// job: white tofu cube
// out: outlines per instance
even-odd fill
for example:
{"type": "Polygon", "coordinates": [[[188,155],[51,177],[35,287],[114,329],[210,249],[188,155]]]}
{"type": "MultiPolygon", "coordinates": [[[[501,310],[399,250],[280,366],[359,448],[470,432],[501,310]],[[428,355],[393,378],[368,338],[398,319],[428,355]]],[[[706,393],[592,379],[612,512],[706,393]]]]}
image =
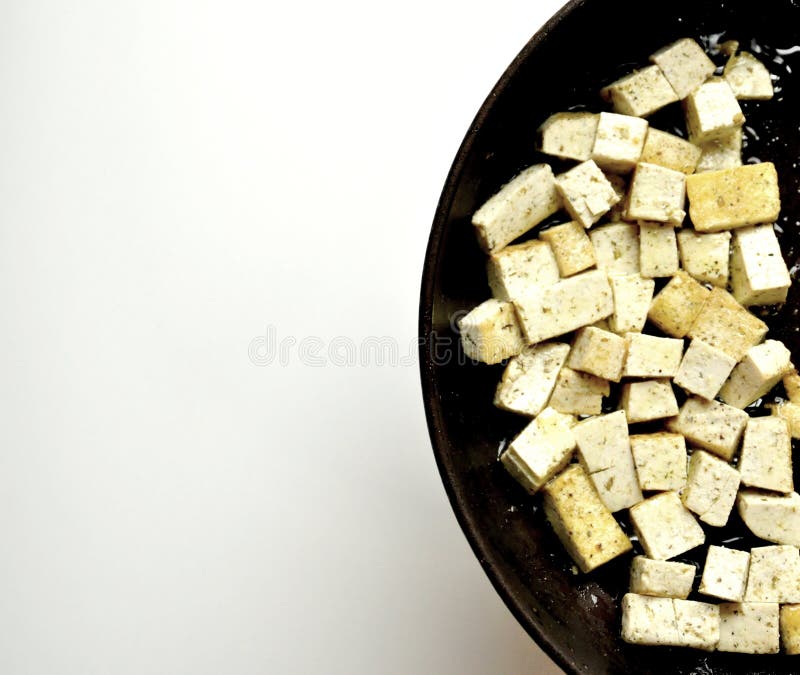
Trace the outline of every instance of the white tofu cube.
{"type": "Polygon", "coordinates": [[[785,303],[791,280],[787,266],[783,258],[778,240],[771,224],[744,227],[734,231],[730,267],[732,292],[734,297],[745,306],[785,303]]]}
{"type": "Polygon", "coordinates": [[[614,333],[623,334],[633,332],[641,332],[645,324],[655,288],[655,282],[651,279],[646,279],[637,273],[628,275],[614,275],[609,277],[614,303],[614,311],[608,320],[609,327],[614,333]]]}
{"type": "Polygon", "coordinates": [[[476,211],[472,219],[481,245],[488,254],[499,250],[559,210],[561,201],[556,190],[555,182],[551,167],[546,164],[538,164],[527,168],[505,185],[476,211]]]}
{"type": "Polygon", "coordinates": [[[560,279],[559,270],[553,251],[546,242],[534,240],[522,244],[509,246],[496,253],[490,254],[487,266],[488,281],[494,297],[504,301],[511,301],[526,294],[532,287],[552,285],[560,279]]]}
{"type": "Polygon", "coordinates": [[[742,156],[743,134],[742,128],[737,127],[711,140],[701,143],[697,146],[701,152],[696,168],[697,173],[733,168],[742,166],[742,156]]]}
{"type": "Polygon", "coordinates": [[[664,598],[627,593],[622,599],[622,639],[632,644],[687,647],[711,651],[715,649],[719,640],[719,611],[716,605],[675,598],[664,598]]]}
{"type": "Polygon", "coordinates": [[[559,112],[549,117],[539,128],[540,146],[541,152],[564,159],[583,161],[590,159],[599,119],[598,114],[586,112],[559,112]]]}
{"type": "Polygon", "coordinates": [[[621,378],[627,348],[625,339],[611,332],[594,327],[590,326],[578,330],[566,364],[572,369],[591,374],[603,379],[618,382],[621,378]]]}
{"type": "Polygon", "coordinates": [[[699,234],[690,229],[681,229],[676,233],[682,268],[697,281],[725,288],[728,282],[731,233],[726,231],[714,233],[699,234]]]}
{"type": "Polygon", "coordinates": [[[609,222],[614,223],[624,220],[625,212],[625,197],[627,193],[628,181],[625,176],[608,172],[605,172],[605,176],[611,184],[620,201],[611,208],[604,218],[609,222]]]}
{"type": "Polygon", "coordinates": [[[683,340],[670,338],[664,338],[638,333],[631,333],[626,336],[628,347],[623,373],[623,377],[650,378],[670,378],[674,376],[680,366],[683,353],[683,340]]]}
{"type": "Polygon", "coordinates": [[[743,602],[747,582],[750,559],[750,554],[744,551],[709,545],[699,589],[700,593],[733,602],[743,602]]]}
{"type": "Polygon", "coordinates": [[[653,65],[634,72],[618,80],[607,86],[601,91],[601,95],[612,103],[615,112],[625,115],[640,117],[646,117],[663,107],[679,100],[668,81],[658,66],[653,65]]]}
{"type": "Polygon", "coordinates": [[[555,385],[556,380],[570,350],[569,345],[558,343],[545,343],[528,347],[519,355],[511,359],[507,365],[497,389],[493,404],[502,409],[533,417],[537,416],[546,406],[555,385]]]}
{"type": "Polygon", "coordinates": [[[794,439],[800,439],[800,405],[794,403],[790,401],[782,401],[775,404],[766,404],[771,411],[772,415],[779,417],[787,423],[791,437],[794,439]]]}
{"type": "Polygon", "coordinates": [[[716,66],[705,53],[701,46],[694,40],[690,38],[683,38],[661,49],[651,56],[650,60],[660,67],[679,99],[683,99],[703,83],[714,73],[716,66]]]}
{"type": "Polygon", "coordinates": [[[713,232],[764,223],[772,223],[777,219],[780,211],[780,197],[776,168],[771,162],[762,162],[733,168],[694,174],[685,178],[691,220],[697,232],[713,232]]]}
{"type": "Polygon", "coordinates": [[[744,124],[745,117],[737,100],[728,82],[719,78],[714,78],[704,83],[690,94],[686,100],[686,122],[691,142],[703,143],[719,137],[744,124]]]}
{"type": "Polygon", "coordinates": [[[611,315],[613,311],[613,298],[607,276],[603,271],[592,270],[561,280],[552,286],[535,288],[523,298],[518,299],[515,303],[519,320],[525,336],[530,343],[535,343],[570,332],[584,326],[590,325],[611,315]]]}
{"type": "Polygon", "coordinates": [[[602,410],[602,398],[610,394],[610,389],[608,381],[596,377],[587,373],[579,372],[565,366],[560,371],[555,387],[551,396],[549,405],[556,410],[565,414],[588,415],[599,415],[602,410]]]}
{"type": "Polygon", "coordinates": [[[750,348],[745,357],[733,370],[729,378],[719,392],[720,398],[729,405],[741,408],[747,407],[766,394],[781,381],[783,374],[791,368],[791,353],[781,342],[774,340],[766,340],[765,342],[750,348]]]}
{"type": "Polygon", "coordinates": [[[660,597],[686,599],[691,591],[695,575],[695,567],[689,564],[651,559],[644,556],[635,556],[632,562],[630,576],[630,591],[637,594],[660,597]]]}
{"type": "Polygon", "coordinates": [[[650,321],[666,334],[676,338],[682,338],[688,333],[707,301],[710,295],[708,290],[683,271],[679,270],[666,285],[653,299],[648,315],[650,321]]]}
{"type": "Polygon", "coordinates": [[[754,490],[741,490],[737,499],[737,508],[740,516],[750,531],[760,538],[773,543],[800,546],[800,495],[793,492],[787,495],[773,495],[754,490]]]}
{"type": "Polygon", "coordinates": [[[795,655],[800,654],[800,604],[795,604],[791,605],[783,605],[780,609],[780,626],[781,640],[785,653],[789,655],[795,655]]]}
{"type": "Polygon", "coordinates": [[[613,187],[594,161],[588,160],[559,175],[555,180],[556,187],[570,216],[584,227],[588,229],[616,204],[620,199],[613,187]]]}
{"type": "Polygon", "coordinates": [[[794,490],[791,439],[787,422],[776,416],[750,418],[744,434],[738,467],[743,485],[790,494],[794,490]]]}
{"type": "Polygon", "coordinates": [[[687,452],[684,439],[682,435],[663,432],[648,434],[630,435],[630,443],[639,482],[641,490],[664,491],[672,490],[679,491],[685,487],[687,479],[687,452]]]}
{"type": "Polygon", "coordinates": [[[683,221],[686,214],[684,210],[686,178],[686,174],[655,164],[639,163],[634,171],[627,197],[626,215],[629,220],[651,221],[676,225],[683,221]]]}
{"type": "Polygon", "coordinates": [[[560,413],[548,406],[511,442],[500,458],[503,464],[509,472],[529,493],[534,494],[548,481],[568,464],[576,446],[576,441],[571,429],[576,422],[575,416],[560,413]]]}
{"type": "Polygon", "coordinates": [[[579,458],[583,467],[589,475],[602,501],[612,513],[633,505],[642,500],[642,495],[639,487],[629,441],[628,430],[624,415],[620,411],[591,418],[578,423],[573,430],[576,439],[579,458]]]}
{"type": "Polygon", "coordinates": [[[748,579],[745,595],[745,602],[761,602],[794,603],[800,602],[800,552],[796,547],[788,545],[753,547],[751,551],[748,579]]]}
{"type": "Polygon", "coordinates": [[[464,354],[469,358],[489,364],[495,364],[520,353],[526,347],[513,304],[495,299],[490,299],[480,304],[459,320],[458,325],[464,354]]]}
{"type": "Polygon", "coordinates": [[[779,605],[775,603],[723,603],[719,605],[720,617],[720,637],[717,649],[723,652],[762,654],[771,654],[778,653],[780,648],[779,629],[779,605]]]}
{"type": "Polygon", "coordinates": [[[628,421],[631,424],[675,416],[679,411],[673,390],[668,380],[647,380],[639,382],[631,382],[623,385],[620,405],[624,411],[628,421]]]}
{"type": "Polygon", "coordinates": [[[750,348],[760,343],[768,331],[765,323],[742,307],[728,292],[720,288],[713,288],[708,296],[708,300],[694,321],[687,335],[693,339],[699,339],[728,354],[738,361],[744,358],[750,348]]]}
{"type": "Polygon", "coordinates": [[[642,153],[648,128],[647,121],[638,117],[602,112],[598,124],[592,156],[597,165],[606,170],[616,173],[626,173],[632,170],[639,161],[642,153]]]}
{"type": "Polygon", "coordinates": [[[716,401],[695,397],[689,397],[681,408],[677,418],[668,420],[666,424],[668,430],[676,433],[680,433],[690,442],[717,455],[729,462],[736,451],[749,418],[748,414],[742,410],[716,401]]]}
{"type": "Polygon", "coordinates": [[[609,275],[639,274],[639,229],[637,225],[624,223],[614,223],[595,228],[588,233],[594,249],[598,268],[605,271],[609,275]]]}
{"type": "Polygon", "coordinates": [[[773,98],[774,92],[771,76],[765,65],[751,54],[743,51],[736,55],[731,56],[725,67],[723,76],[730,86],[737,98],[741,100],[749,99],[766,100],[773,98]]]}
{"type": "Polygon", "coordinates": [[[540,238],[548,243],[553,251],[561,277],[568,277],[595,266],[596,262],[594,249],[584,228],[574,220],[548,229],[540,233],[540,238]]]}
{"type": "Polygon", "coordinates": [[[705,539],[704,532],[691,513],[685,508],[677,494],[671,490],[653,496],[637,504],[630,509],[631,522],[647,556],[654,559],[667,560],[682,554],[704,543],[705,539]]]}
{"type": "Polygon", "coordinates": [[[601,499],[585,471],[579,464],[572,464],[543,487],[544,498],[543,505],[546,517],[569,554],[581,570],[586,573],[616,557],[631,550],[631,543],[601,499]]]}
{"type": "Polygon", "coordinates": [[[739,472],[726,462],[702,450],[697,450],[690,456],[686,488],[682,493],[682,499],[685,506],[697,515],[700,520],[714,527],[721,527],[726,525],[735,502],[740,482],[739,472]]]}
{"type": "Polygon", "coordinates": [[[640,162],[654,164],[687,174],[694,173],[700,159],[702,151],[699,147],[676,135],[650,127],[646,139],[640,162]]]}
{"type": "Polygon", "coordinates": [[[675,230],[671,225],[659,223],[648,223],[640,221],[639,225],[640,233],[640,272],[643,277],[653,278],[662,277],[671,277],[679,271],[679,257],[675,230]]]}
{"type": "Polygon", "coordinates": [[[736,364],[734,358],[700,340],[696,339],[691,341],[688,348],[672,381],[688,393],[697,395],[706,399],[713,399],[727,379],[736,364]]]}

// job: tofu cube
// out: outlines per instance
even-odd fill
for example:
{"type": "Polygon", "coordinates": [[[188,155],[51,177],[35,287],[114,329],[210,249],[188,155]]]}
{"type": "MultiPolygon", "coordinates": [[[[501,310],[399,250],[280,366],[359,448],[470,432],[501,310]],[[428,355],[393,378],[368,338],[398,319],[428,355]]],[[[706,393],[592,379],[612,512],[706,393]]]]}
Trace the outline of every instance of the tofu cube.
{"type": "Polygon", "coordinates": [[[568,465],[576,446],[576,441],[571,429],[576,422],[575,416],[560,413],[548,406],[511,442],[500,458],[502,463],[509,472],[529,493],[534,494],[555,475],[568,465]]]}
{"type": "Polygon", "coordinates": [[[640,274],[644,277],[652,278],[663,277],[671,277],[679,271],[679,257],[675,230],[671,225],[658,223],[647,223],[639,221],[640,237],[640,274]]]}
{"type": "Polygon", "coordinates": [[[744,100],[752,99],[757,100],[767,100],[772,98],[774,94],[772,80],[769,72],[765,65],[751,54],[744,51],[730,57],[724,69],[723,77],[728,83],[737,99],[744,100]]]}
{"type": "Polygon", "coordinates": [[[708,290],[683,271],[678,271],[667,284],[653,299],[648,315],[649,320],[666,334],[676,338],[682,338],[688,333],[710,296],[708,290]]]}
{"type": "Polygon", "coordinates": [[[744,306],[777,304],[785,302],[791,281],[787,266],[783,258],[778,240],[771,224],[744,227],[734,231],[730,267],[732,292],[734,297],[744,306]]]}
{"type": "Polygon", "coordinates": [[[632,644],[688,647],[712,652],[719,642],[719,610],[715,605],[676,598],[664,598],[628,593],[622,598],[622,640],[632,644]]]}
{"type": "Polygon", "coordinates": [[[720,637],[717,649],[724,652],[759,654],[771,654],[778,653],[780,648],[779,627],[779,603],[723,603],[718,606],[720,613],[720,637]]]}
{"type": "Polygon", "coordinates": [[[750,554],[744,551],[709,545],[699,589],[700,593],[733,602],[742,602],[744,598],[750,561],[750,554]]]}
{"type": "Polygon", "coordinates": [[[533,240],[522,244],[509,246],[496,253],[490,255],[487,267],[488,282],[494,297],[509,302],[526,294],[532,287],[552,285],[560,279],[559,270],[554,254],[549,245],[542,241],[533,240]]]}
{"type": "Polygon", "coordinates": [[[745,117],[737,100],[728,82],[719,78],[714,78],[701,85],[687,97],[685,107],[687,128],[692,142],[703,143],[719,137],[744,124],[745,117]]]}
{"type": "Polygon", "coordinates": [[[700,159],[702,151],[698,146],[676,135],[650,127],[646,139],[640,162],[662,166],[688,175],[694,173],[700,159]]]}
{"type": "Polygon", "coordinates": [[[598,114],[586,112],[559,112],[549,117],[539,129],[540,144],[539,148],[541,152],[564,159],[583,161],[590,159],[599,119],[598,114]]]}
{"type": "Polygon", "coordinates": [[[800,403],[800,375],[796,369],[793,367],[782,376],[782,383],[789,401],[795,404],[800,403]]]}
{"type": "Polygon", "coordinates": [[[713,399],[727,379],[736,364],[734,358],[700,340],[696,339],[691,341],[675,374],[673,382],[689,393],[708,399],[713,399]]]}
{"type": "Polygon", "coordinates": [[[591,418],[578,423],[573,430],[577,442],[578,454],[581,464],[589,475],[603,503],[612,513],[631,506],[642,500],[642,495],[639,487],[629,440],[628,430],[624,414],[617,412],[591,418]]]}
{"type": "Polygon", "coordinates": [[[603,379],[618,382],[621,378],[626,352],[626,340],[612,332],[589,326],[580,329],[577,333],[566,364],[572,369],[591,374],[603,379]]]}
{"type": "Polygon", "coordinates": [[[742,156],[743,134],[742,128],[734,128],[712,140],[697,144],[701,154],[696,169],[697,173],[733,168],[742,166],[742,156]]]}
{"type": "Polygon", "coordinates": [[[623,373],[623,377],[650,378],[670,378],[674,376],[680,366],[683,354],[683,340],[670,338],[664,338],[638,333],[631,333],[626,336],[628,347],[623,373]]]}
{"type": "Polygon", "coordinates": [[[459,320],[458,324],[463,351],[468,358],[490,364],[495,364],[520,353],[526,345],[512,303],[491,299],[480,304],[459,320]]]}
{"type": "Polygon", "coordinates": [[[631,522],[648,557],[660,560],[667,560],[682,554],[704,543],[705,539],[704,532],[691,513],[685,508],[676,492],[668,491],[653,496],[637,504],[630,509],[631,522]]]}
{"type": "Polygon", "coordinates": [[[588,160],[576,166],[555,178],[556,187],[566,209],[572,218],[588,229],[596,222],[619,201],[619,197],[611,184],[594,161],[588,160]]]}
{"type": "Polygon", "coordinates": [[[676,233],[682,268],[697,281],[725,288],[728,282],[731,233],[727,231],[703,234],[699,234],[689,229],[681,229],[676,233]]]}
{"type": "Polygon", "coordinates": [[[683,38],[659,50],[649,59],[660,68],[676,93],[679,99],[684,99],[693,91],[707,80],[715,72],[716,67],[698,43],[690,38],[683,38]]]}
{"type": "Polygon", "coordinates": [[[545,343],[528,347],[519,355],[511,359],[507,365],[497,389],[494,400],[495,406],[505,410],[533,417],[539,415],[546,406],[555,385],[556,380],[570,350],[569,345],[558,343],[545,343]]]}
{"type": "Polygon", "coordinates": [[[714,527],[723,527],[727,522],[735,502],[740,482],[739,472],[726,462],[702,450],[697,450],[690,456],[686,488],[681,495],[685,506],[697,515],[700,520],[714,527]]]}
{"type": "Polygon", "coordinates": [[[762,539],[775,543],[796,546],[800,546],[800,495],[793,492],[786,495],[778,495],[768,494],[755,490],[741,490],[737,499],[737,507],[740,517],[751,532],[762,539]]]}
{"type": "Polygon", "coordinates": [[[751,548],[750,561],[747,585],[745,595],[745,602],[759,602],[796,603],[800,602],[800,553],[796,547],[788,545],[780,545],[751,548]]]}
{"type": "Polygon", "coordinates": [[[590,325],[611,315],[614,309],[612,292],[605,271],[590,270],[559,281],[554,285],[533,289],[523,298],[517,299],[515,303],[520,324],[529,343],[535,343],[573,331],[581,327],[590,325]]]}
{"type": "Polygon", "coordinates": [[[787,422],[776,416],[750,418],[744,433],[741,452],[738,467],[743,485],[788,494],[794,490],[791,439],[787,422]]]}
{"type": "Polygon", "coordinates": [[[742,410],[716,401],[691,396],[685,401],[677,417],[667,421],[666,426],[669,431],[682,434],[688,441],[719,456],[727,461],[731,460],[736,451],[749,418],[748,414],[742,410]]]}
{"type": "Polygon", "coordinates": [[[630,435],[630,443],[639,482],[641,490],[664,491],[672,490],[679,491],[685,487],[687,479],[687,452],[683,435],[664,432],[648,434],[630,435]]]}
{"type": "Polygon", "coordinates": [[[612,290],[614,305],[614,311],[608,320],[609,327],[614,333],[623,334],[642,331],[644,327],[653,297],[655,286],[655,282],[651,279],[646,279],[637,273],[628,275],[614,275],[609,277],[609,282],[612,290]]]}
{"type": "Polygon", "coordinates": [[[689,564],[651,559],[644,556],[635,556],[632,562],[630,576],[630,591],[637,594],[660,597],[686,599],[691,591],[695,575],[695,567],[689,564]]]}
{"type": "Polygon", "coordinates": [[[639,229],[637,225],[624,223],[614,223],[596,228],[590,231],[589,236],[594,249],[598,268],[605,271],[609,275],[639,274],[639,229]]]}
{"type": "Polygon", "coordinates": [[[800,604],[794,604],[790,605],[783,605],[780,609],[780,628],[781,640],[784,650],[787,655],[795,655],[800,654],[800,604]]]}
{"type": "Polygon", "coordinates": [[[561,201],[556,190],[555,181],[551,167],[546,164],[537,164],[526,169],[506,184],[476,211],[472,219],[480,244],[488,254],[499,250],[559,210],[561,201]]]}
{"type": "Polygon", "coordinates": [[[766,404],[771,411],[772,415],[781,418],[787,423],[791,437],[794,439],[800,439],[800,405],[794,403],[789,401],[783,401],[776,404],[766,404]]]}
{"type": "Polygon", "coordinates": [[[686,177],[686,186],[689,203],[689,214],[696,232],[713,232],[764,223],[771,223],[777,220],[780,210],[780,197],[777,174],[774,163],[764,162],[732,168],[695,174],[686,177]]]}
{"type": "Polygon", "coordinates": [[[742,307],[728,292],[720,288],[713,288],[704,307],[695,320],[687,334],[690,338],[701,340],[728,354],[738,361],[744,358],[750,348],[760,343],[768,331],[765,323],[742,307]]]}
{"type": "Polygon", "coordinates": [[[612,103],[615,112],[625,115],[640,117],[647,117],[661,108],[679,100],[676,94],[658,66],[653,65],[634,72],[618,80],[607,86],[601,91],[601,95],[612,103]]]}
{"type": "Polygon", "coordinates": [[[595,266],[596,262],[594,249],[584,228],[574,220],[548,229],[540,233],[540,238],[549,244],[553,251],[559,272],[562,277],[568,277],[595,266]]]}
{"type": "Polygon", "coordinates": [[[609,395],[610,389],[608,381],[596,377],[587,373],[579,372],[565,366],[561,369],[554,389],[550,399],[549,405],[556,410],[565,414],[588,415],[599,415],[602,410],[602,398],[609,395]]]}
{"type": "Polygon", "coordinates": [[[543,504],[546,517],[569,554],[583,573],[589,572],[612,559],[631,550],[632,544],[602,501],[584,469],[578,464],[572,464],[543,487],[544,500],[543,504]]]}
{"type": "Polygon", "coordinates": [[[628,181],[625,176],[612,173],[605,173],[606,177],[611,184],[620,201],[611,208],[605,217],[611,223],[617,222],[624,220],[625,212],[625,197],[627,193],[628,181]]]}
{"type": "Polygon", "coordinates": [[[686,191],[686,177],[684,173],[655,164],[639,163],[634,171],[628,193],[626,214],[629,220],[640,220],[676,224],[680,224],[685,218],[684,206],[686,191]]]}
{"type": "Polygon", "coordinates": [[[624,411],[628,421],[631,424],[669,417],[677,415],[679,411],[677,402],[671,386],[668,380],[647,380],[645,381],[627,383],[623,385],[620,405],[624,411]]]}
{"type": "Polygon", "coordinates": [[[639,161],[642,153],[648,128],[648,122],[641,118],[613,113],[601,112],[592,153],[592,158],[598,166],[608,171],[616,173],[626,173],[632,170],[639,161]]]}
{"type": "Polygon", "coordinates": [[[774,340],[766,340],[765,342],[750,348],[744,358],[733,370],[729,378],[720,390],[719,395],[722,400],[729,405],[741,408],[747,407],[766,394],[781,381],[783,374],[791,368],[791,353],[781,342],[774,340]]]}

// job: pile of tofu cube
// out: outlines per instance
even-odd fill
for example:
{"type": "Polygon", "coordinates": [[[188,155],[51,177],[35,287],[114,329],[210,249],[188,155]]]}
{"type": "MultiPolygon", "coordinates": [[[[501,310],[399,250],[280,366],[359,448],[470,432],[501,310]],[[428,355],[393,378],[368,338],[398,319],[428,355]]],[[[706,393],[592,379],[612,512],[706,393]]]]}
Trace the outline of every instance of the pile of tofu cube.
{"type": "Polygon", "coordinates": [[[727,44],[728,62],[721,74],[696,40],[684,38],[652,54],[651,64],[607,86],[601,93],[614,112],[565,112],[552,115],[540,128],[540,151],[575,165],[556,176],[549,164],[530,165],[476,211],[472,221],[488,259],[488,281],[493,295],[459,321],[463,350],[469,358],[491,364],[507,361],[493,403],[531,420],[500,456],[503,465],[531,495],[542,490],[545,515],[577,566],[585,573],[633,549],[630,540],[614,516],[626,510],[645,555],[632,558],[629,591],[622,601],[622,638],[630,643],[752,653],[800,652],[800,496],[793,489],[791,438],[800,438],[800,380],[786,346],[767,337],[767,325],[747,308],[784,303],[791,280],[773,226],[780,212],[778,178],[773,163],[742,164],[742,99],[770,99],[774,91],[767,67],[734,44],[727,44]],[[735,506],[747,527],[767,544],[747,551],[709,545],[697,594],[705,601],[688,600],[695,578],[695,566],[671,560],[705,544],[704,527],[725,527],[735,506]],[[648,126],[647,115],[682,101],[689,140],[648,126]],[[753,417],[746,411],[782,382],[788,399],[753,417]],[[534,229],[559,211],[566,213],[560,224],[534,229]],[[513,245],[526,232],[537,236],[513,245]]]}

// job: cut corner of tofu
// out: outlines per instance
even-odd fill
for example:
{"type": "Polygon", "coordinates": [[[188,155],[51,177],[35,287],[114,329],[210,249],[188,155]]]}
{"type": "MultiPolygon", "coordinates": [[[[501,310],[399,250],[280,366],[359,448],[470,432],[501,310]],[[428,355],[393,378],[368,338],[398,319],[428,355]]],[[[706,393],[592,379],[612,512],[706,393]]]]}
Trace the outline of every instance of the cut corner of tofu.
{"type": "Polygon", "coordinates": [[[728,83],[738,99],[768,100],[774,96],[774,90],[771,76],[767,67],[752,54],[743,50],[737,54],[732,54],[725,66],[723,76],[728,83]]]}

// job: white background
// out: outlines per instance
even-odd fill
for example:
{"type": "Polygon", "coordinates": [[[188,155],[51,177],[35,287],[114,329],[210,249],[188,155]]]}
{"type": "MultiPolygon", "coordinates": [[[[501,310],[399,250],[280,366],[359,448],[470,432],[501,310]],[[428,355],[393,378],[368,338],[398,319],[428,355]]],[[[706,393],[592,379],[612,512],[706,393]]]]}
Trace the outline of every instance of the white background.
{"type": "Polygon", "coordinates": [[[0,1],[0,299],[0,671],[5,675],[242,675],[270,673],[558,673],[516,623],[487,581],[454,519],[433,462],[423,414],[416,361],[335,365],[327,348],[377,335],[395,339],[399,357],[413,355],[421,264],[436,201],[459,143],[487,93],[528,38],[562,4],[557,0],[376,3],[363,1],[291,3],[162,0],[0,1]],[[248,346],[274,329],[275,340],[312,338],[318,364],[295,346],[269,366],[254,364],[248,346]]]}

